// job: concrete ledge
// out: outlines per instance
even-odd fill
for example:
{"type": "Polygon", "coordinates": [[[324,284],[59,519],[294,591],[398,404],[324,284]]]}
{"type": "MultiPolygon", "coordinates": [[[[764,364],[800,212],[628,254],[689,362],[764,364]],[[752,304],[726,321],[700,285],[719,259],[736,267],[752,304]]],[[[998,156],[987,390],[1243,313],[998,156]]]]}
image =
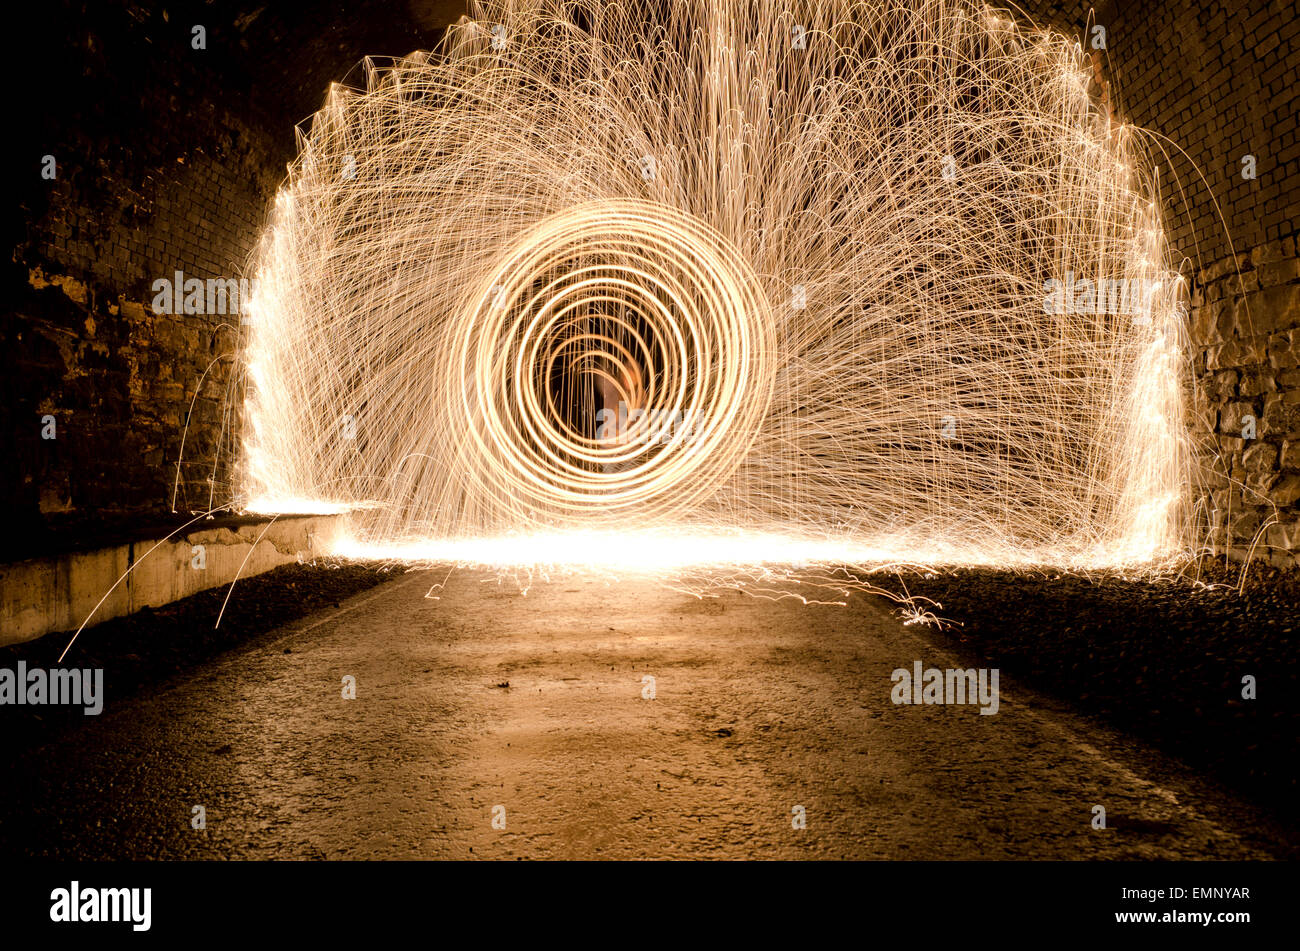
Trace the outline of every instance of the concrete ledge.
{"type": "Polygon", "coordinates": [[[201,522],[163,542],[163,536],[126,542],[88,551],[75,551],[0,565],[0,646],[31,640],[52,632],[76,629],[93,611],[92,624],[133,613],[143,607],[159,607],[213,587],[329,551],[340,526],[338,515],[281,516],[268,526],[270,519],[229,526],[207,527],[201,522]]]}

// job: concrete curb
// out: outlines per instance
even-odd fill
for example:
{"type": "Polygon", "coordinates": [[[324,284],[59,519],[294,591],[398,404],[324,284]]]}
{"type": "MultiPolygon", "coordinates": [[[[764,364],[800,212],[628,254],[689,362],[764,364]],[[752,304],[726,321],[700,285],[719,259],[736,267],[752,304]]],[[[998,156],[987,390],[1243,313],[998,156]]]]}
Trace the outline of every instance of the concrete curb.
{"type": "Polygon", "coordinates": [[[205,528],[202,521],[169,539],[157,537],[80,552],[72,552],[0,565],[0,646],[31,640],[52,632],[76,629],[93,611],[92,624],[130,614],[144,607],[158,607],[217,586],[329,551],[341,524],[337,515],[286,516],[234,527],[205,528]]]}

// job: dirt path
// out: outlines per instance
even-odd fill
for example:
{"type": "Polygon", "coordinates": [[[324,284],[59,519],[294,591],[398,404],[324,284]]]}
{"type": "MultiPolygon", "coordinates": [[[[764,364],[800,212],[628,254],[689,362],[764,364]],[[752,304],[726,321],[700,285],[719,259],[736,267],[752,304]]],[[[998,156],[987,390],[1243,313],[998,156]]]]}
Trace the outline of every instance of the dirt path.
{"type": "Polygon", "coordinates": [[[879,602],[857,597],[847,608],[761,601],[733,592],[705,601],[649,584],[559,580],[534,586],[526,595],[484,573],[458,572],[428,598],[441,573],[415,573],[220,657],[197,674],[115,705],[81,729],[19,758],[19,773],[0,819],[0,850],[7,854],[97,858],[589,858],[1254,858],[1275,847],[1244,806],[1139,745],[1088,727],[1003,679],[998,715],[980,716],[975,706],[897,706],[890,701],[894,668],[964,666],[931,645],[924,628],[902,626],[879,602]],[[1093,805],[1105,806],[1108,829],[1093,830],[1093,805]],[[206,809],[206,830],[189,827],[194,805],[206,809]],[[341,698],[343,677],[355,677],[356,700],[341,698]],[[801,805],[807,828],[793,828],[801,805]]]}

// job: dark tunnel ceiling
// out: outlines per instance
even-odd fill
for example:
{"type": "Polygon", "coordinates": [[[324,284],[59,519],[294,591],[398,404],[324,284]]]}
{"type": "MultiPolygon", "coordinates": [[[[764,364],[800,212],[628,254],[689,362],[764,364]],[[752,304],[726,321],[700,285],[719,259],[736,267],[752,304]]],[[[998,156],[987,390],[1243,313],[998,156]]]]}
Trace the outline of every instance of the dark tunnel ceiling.
{"type": "MultiPolygon", "coordinates": [[[[357,81],[357,65],[367,56],[398,56],[437,45],[449,25],[468,12],[470,0],[277,0],[261,3],[196,0],[156,3],[144,2],[106,3],[101,0],[52,0],[39,8],[35,19],[45,21],[30,32],[32,43],[20,48],[20,59],[28,60],[27,74],[43,77],[33,106],[45,114],[79,115],[87,98],[101,99],[106,113],[120,109],[116,101],[131,100],[133,86],[172,82],[181,100],[188,96],[187,70],[216,69],[230,107],[273,136],[286,162],[295,150],[293,127],[316,113],[331,81],[357,81]],[[208,30],[208,60],[189,59],[189,32],[192,24],[203,24],[208,30]],[[100,82],[105,74],[121,80],[117,89],[105,89],[100,82]],[[82,70],[49,70],[50,63],[81,64],[82,70]]],[[[1087,12],[1058,0],[1016,3],[1041,23],[1078,26],[1087,12]]],[[[1097,8],[1111,8],[1113,0],[1101,0],[1097,8]]]]}
{"type": "Polygon", "coordinates": [[[293,126],[310,118],[322,103],[330,82],[344,80],[366,56],[398,56],[437,45],[448,26],[468,11],[467,0],[281,0],[259,3],[200,0],[110,3],[103,0],[51,0],[34,11],[26,42],[17,49],[20,74],[33,78],[32,97],[19,108],[30,108],[35,128],[74,122],[101,139],[121,129],[118,120],[146,97],[139,92],[169,85],[182,106],[193,99],[193,89],[214,70],[226,105],[272,136],[284,162],[295,153],[293,126]],[[207,50],[191,54],[190,30],[195,23],[207,29],[207,50]]]}
{"type": "MultiPolygon", "coordinates": [[[[222,15],[241,31],[240,46],[246,57],[241,65],[259,99],[275,93],[282,97],[282,111],[292,113],[295,122],[311,116],[320,105],[329,83],[345,79],[366,56],[399,56],[436,45],[448,26],[468,11],[467,0],[358,0],[340,3],[287,3],[222,5],[222,15]]],[[[275,111],[269,103],[258,103],[268,113],[275,111]]]]}

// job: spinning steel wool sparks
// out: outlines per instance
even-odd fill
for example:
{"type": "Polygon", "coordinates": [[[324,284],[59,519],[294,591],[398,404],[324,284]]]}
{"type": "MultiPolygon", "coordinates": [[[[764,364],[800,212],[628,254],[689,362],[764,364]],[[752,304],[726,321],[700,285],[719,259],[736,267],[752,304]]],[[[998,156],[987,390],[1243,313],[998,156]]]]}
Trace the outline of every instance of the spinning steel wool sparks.
{"type": "Polygon", "coordinates": [[[924,562],[1119,566],[1158,560],[1189,547],[1191,476],[1183,399],[1183,282],[1169,267],[1154,188],[1135,130],[1116,121],[1090,96],[1091,66],[1077,44],[965,1],[691,0],[663,3],[523,0],[480,4],[437,51],[366,69],[364,91],[336,85],[312,122],[252,264],[256,287],[243,357],[247,372],[244,478],[253,511],[350,509],[351,551],[410,558],[504,563],[701,564],[924,562]]]}

